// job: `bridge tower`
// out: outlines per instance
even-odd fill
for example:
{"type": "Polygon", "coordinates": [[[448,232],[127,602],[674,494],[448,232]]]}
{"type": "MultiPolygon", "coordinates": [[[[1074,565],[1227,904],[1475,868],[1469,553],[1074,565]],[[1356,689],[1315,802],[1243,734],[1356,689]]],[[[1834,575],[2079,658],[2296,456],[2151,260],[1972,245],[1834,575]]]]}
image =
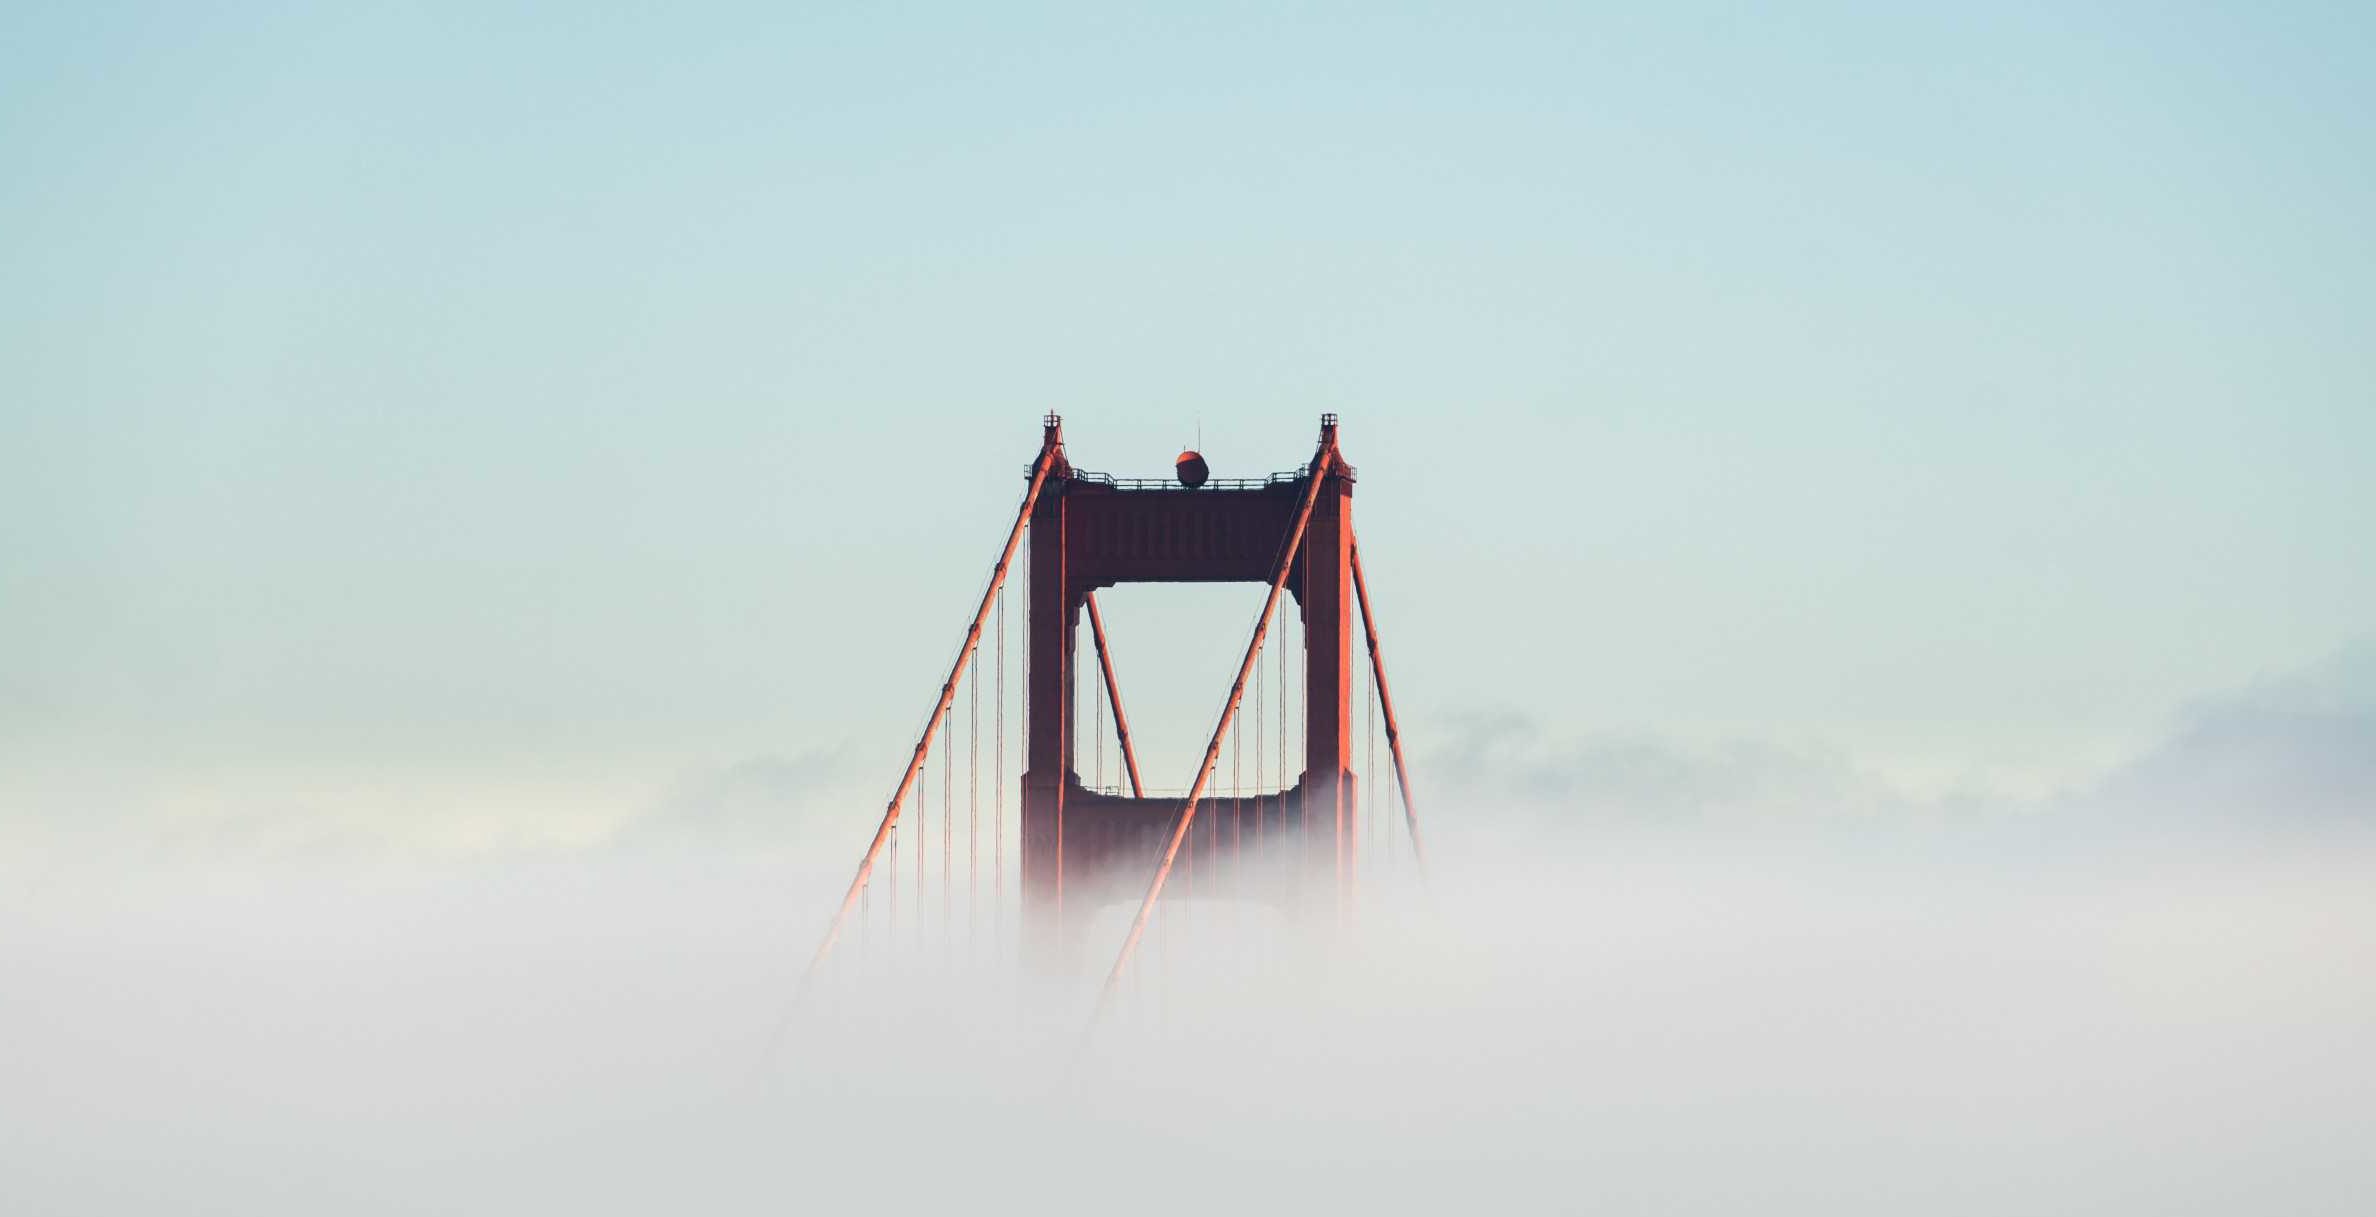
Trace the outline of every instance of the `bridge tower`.
{"type": "Polygon", "coordinates": [[[1102,904],[1140,898],[1182,810],[1180,797],[1127,797],[1085,788],[1075,763],[1076,634],[1085,603],[1097,589],[1128,583],[1270,582],[1293,548],[1284,586],[1301,615],[1303,642],[1303,771],[1294,785],[1263,794],[1250,841],[1247,826],[1210,815],[1191,827],[1190,857],[1241,856],[1216,847],[1222,831],[1270,856],[1285,852],[1303,865],[1220,872],[1208,863],[1197,885],[1207,891],[1287,902],[1332,902],[1355,882],[1360,804],[1353,747],[1354,471],[1337,452],[1337,419],[1324,414],[1313,460],[1293,473],[1248,480],[1128,480],[1077,471],[1064,453],[1060,418],[1045,420],[1042,453],[1053,469],[1030,514],[1025,771],[1021,779],[1020,866],[1027,954],[1068,957],[1076,929],[1102,904]],[[1314,476],[1321,478],[1299,545],[1291,537],[1314,476]],[[1256,874],[1282,878],[1288,889],[1250,887],[1256,874]]]}
{"type": "MultiPolygon", "coordinates": [[[[1075,469],[1065,451],[1060,418],[1049,414],[1021,503],[927,720],[801,982],[804,994],[845,932],[879,908],[886,937],[937,912],[945,948],[961,908],[970,928],[987,894],[992,917],[1007,895],[1005,841],[1016,842],[1023,953],[1044,963],[1069,963],[1087,919],[1101,906],[1136,896],[1139,907],[1100,992],[1100,1010],[1111,1000],[1177,870],[1180,896],[1222,895],[1305,908],[1345,909],[1360,860],[1362,801],[1355,752],[1353,621],[1358,610],[1368,662],[1367,756],[1375,762],[1376,727],[1382,723],[1412,865],[1423,875],[1425,852],[1350,506],[1356,474],[1338,449],[1336,416],[1324,414],[1313,459],[1297,470],[1257,479],[1212,479],[1201,455],[1182,453],[1175,480],[1125,479],[1075,469]],[[1121,583],[1244,582],[1265,585],[1265,599],[1190,787],[1149,797],[1129,735],[1095,592],[1121,583]],[[1240,783],[1238,714],[1267,654],[1278,658],[1283,691],[1289,673],[1271,629],[1291,601],[1303,624],[1303,770],[1292,785],[1249,791],[1240,783]],[[1087,788],[1075,762],[1076,629],[1086,615],[1132,794],[1087,788]],[[1017,832],[1006,834],[1007,579],[1019,552],[1030,557],[1026,595],[1024,713],[1017,832]],[[981,835],[983,644],[991,653],[989,832],[981,835]],[[938,894],[927,888],[932,804],[921,793],[938,746],[938,894]],[[902,899],[899,841],[905,820],[914,880],[902,899]],[[965,887],[956,887],[958,812],[965,813],[965,887]],[[1232,758],[1226,795],[1214,786],[1225,743],[1232,758]],[[963,721],[965,769],[956,769],[956,722],[963,721]],[[989,841],[989,889],[981,885],[982,840],[989,841]],[[869,899],[878,877],[888,881],[882,900],[869,899]]],[[[1258,711],[1253,742],[1264,747],[1258,711]]]]}

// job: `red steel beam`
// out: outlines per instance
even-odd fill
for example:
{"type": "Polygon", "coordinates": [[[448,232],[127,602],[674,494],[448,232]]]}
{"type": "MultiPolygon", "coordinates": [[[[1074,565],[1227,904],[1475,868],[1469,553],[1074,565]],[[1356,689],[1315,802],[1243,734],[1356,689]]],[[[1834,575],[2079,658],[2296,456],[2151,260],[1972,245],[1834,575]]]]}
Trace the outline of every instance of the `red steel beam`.
{"type": "Polygon", "coordinates": [[[1420,831],[1410,790],[1402,745],[1390,691],[1382,662],[1382,657],[1356,539],[1350,545],[1350,563],[1357,598],[1398,784],[1401,791],[1407,826],[1414,856],[1424,877],[1426,864],[1420,831]]]}
{"type": "Polygon", "coordinates": [[[1092,631],[1094,644],[1101,666],[1107,699],[1112,711],[1120,748],[1127,770],[1133,797],[1144,797],[1140,772],[1129,732],[1128,722],[1119,698],[1118,688],[1100,612],[1094,592],[1089,592],[1085,598],[1087,612],[1092,631]]]}
{"type": "Polygon", "coordinates": [[[1250,675],[1257,660],[1285,583],[1292,570],[1321,487],[1334,468],[1336,454],[1333,447],[1324,450],[1314,461],[1306,490],[1270,583],[1263,610],[1238,671],[1228,699],[1151,883],[1100,993],[1092,1027],[1110,1003],[1145,932],[1155,906],[1190,828],[1250,675]]]}
{"type": "Polygon", "coordinates": [[[849,916],[855,908],[925,762],[930,744],[948,711],[966,664],[978,646],[984,622],[992,609],[1035,504],[1057,459],[1061,443],[1051,432],[1034,467],[1030,484],[995,568],[929,720],[915,746],[911,759],[833,920],[804,973],[801,988],[803,992],[836,943],[849,916]]]}

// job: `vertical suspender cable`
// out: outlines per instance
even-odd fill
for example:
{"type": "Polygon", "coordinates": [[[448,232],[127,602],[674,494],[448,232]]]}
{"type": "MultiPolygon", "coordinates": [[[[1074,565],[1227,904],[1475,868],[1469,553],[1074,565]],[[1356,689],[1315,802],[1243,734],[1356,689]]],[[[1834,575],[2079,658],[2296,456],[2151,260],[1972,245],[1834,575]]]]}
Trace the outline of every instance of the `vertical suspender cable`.
{"type": "Polygon", "coordinates": [[[1003,905],[1003,799],[1005,788],[1006,735],[1005,731],[1006,685],[1006,613],[1004,591],[1001,587],[997,599],[997,643],[995,679],[994,716],[995,720],[993,798],[993,918],[997,917],[1003,905]]]}
{"type": "Polygon", "coordinates": [[[941,752],[942,765],[941,800],[942,822],[941,846],[942,879],[941,906],[945,946],[953,933],[953,770],[954,749],[951,740],[953,729],[952,724],[943,728],[941,752]]]}
{"type": "Polygon", "coordinates": [[[881,822],[838,909],[809,964],[802,981],[803,991],[831,950],[898,821],[903,804],[918,779],[932,733],[947,713],[966,660],[978,646],[985,617],[990,613],[1037,500],[1061,455],[1058,443],[1048,441],[1034,464],[1031,480],[981,602],[966,633],[958,655],[940,691],[936,707],[915,748],[901,781],[889,800],[881,822]]]}
{"type": "Polygon", "coordinates": [[[1007,589],[998,588],[998,696],[992,696],[997,705],[991,708],[991,718],[998,720],[998,733],[991,749],[991,920],[998,921],[998,907],[1007,897],[1007,589]]]}
{"type": "Polygon", "coordinates": [[[1276,799],[1282,828],[1293,834],[1302,832],[1300,824],[1289,829],[1288,792],[1291,786],[1288,733],[1288,686],[1286,627],[1282,624],[1279,645],[1274,648],[1276,652],[1275,678],[1277,701],[1275,724],[1278,755],[1275,779],[1280,791],[1276,799]]]}
{"type": "MultiPolygon", "coordinates": [[[[1296,678],[1293,682],[1295,709],[1292,719],[1296,727],[1295,752],[1299,775],[1297,799],[1299,819],[1309,828],[1312,812],[1310,803],[1311,785],[1316,776],[1310,771],[1309,724],[1309,684],[1310,678],[1309,623],[1299,617],[1298,645],[1290,654],[1296,661],[1296,678]]],[[[1309,550],[1298,552],[1298,563],[1303,573],[1303,586],[1309,588],[1309,550]]],[[[1335,850],[1334,829],[1332,825],[1331,852],[1335,850]]],[[[1332,863],[1331,874],[1336,874],[1332,863]]]]}
{"type": "Polygon", "coordinates": [[[1253,699],[1255,710],[1255,727],[1253,743],[1254,763],[1253,777],[1255,814],[1258,839],[1262,834],[1267,815],[1265,804],[1264,762],[1267,746],[1265,731],[1265,707],[1267,703],[1264,686],[1264,665],[1258,661],[1255,670],[1256,689],[1253,699]]]}
{"type": "MultiPolygon", "coordinates": [[[[1071,787],[1078,785],[1077,758],[1077,674],[1072,670],[1075,640],[1068,632],[1065,645],[1053,656],[1060,671],[1050,683],[1057,695],[1056,720],[1060,725],[1063,748],[1057,780],[1049,854],[1053,881],[1047,904],[1053,935],[1061,942],[1066,931],[1065,880],[1067,875],[1065,854],[1068,801],[1071,787]]],[[[1056,580],[1067,598],[1070,594],[1068,575],[1056,580]]],[[[1065,630],[1073,628],[1067,616],[1065,630]]],[[[1036,672],[1037,657],[1031,660],[1036,672]]]]}
{"type": "Polygon", "coordinates": [[[1230,734],[1232,771],[1231,784],[1232,797],[1230,857],[1233,869],[1240,859],[1242,842],[1242,726],[1234,725],[1230,734]]]}
{"type": "MultiPolygon", "coordinates": [[[[1364,721],[1365,740],[1359,794],[1365,805],[1375,797],[1376,744],[1377,724],[1375,674],[1370,674],[1365,682],[1364,721]]],[[[1367,841],[1373,846],[1380,837],[1375,824],[1383,818],[1368,814],[1365,806],[1364,818],[1372,822],[1367,841]]]]}
{"type": "MultiPolygon", "coordinates": [[[[1029,735],[1032,710],[1029,671],[1031,666],[1030,619],[1030,599],[1027,593],[1021,613],[1022,628],[1015,644],[1018,679],[1014,706],[1017,728],[1013,771],[1017,785],[1017,825],[1014,842],[1017,847],[1016,877],[1020,883],[1024,813],[1027,803],[1020,786],[1021,778],[1029,772],[1029,735]]],[[[1027,547],[1022,556],[1024,575],[1022,582],[1028,591],[1038,577],[1035,559],[1027,547]]]]}
{"type": "Polygon", "coordinates": [[[967,903],[969,945],[973,936],[978,906],[980,714],[979,656],[978,651],[969,664],[967,682],[969,694],[968,723],[968,827],[967,848],[968,876],[967,903]]]}
{"type": "Polygon", "coordinates": [[[1093,695],[1093,761],[1092,788],[1102,792],[1103,788],[1105,729],[1105,699],[1101,691],[1093,695]]]}
{"type": "Polygon", "coordinates": [[[917,817],[912,848],[915,860],[914,889],[914,905],[916,932],[920,943],[925,932],[927,877],[927,858],[930,842],[928,772],[920,770],[915,795],[917,817]]]}
{"type": "MultiPolygon", "coordinates": [[[[914,798],[917,816],[914,826],[912,847],[915,864],[913,879],[913,907],[917,934],[920,942],[925,931],[928,882],[927,864],[930,844],[930,775],[928,766],[919,772],[914,798]]],[[[927,763],[931,757],[928,745],[927,763]]]]}

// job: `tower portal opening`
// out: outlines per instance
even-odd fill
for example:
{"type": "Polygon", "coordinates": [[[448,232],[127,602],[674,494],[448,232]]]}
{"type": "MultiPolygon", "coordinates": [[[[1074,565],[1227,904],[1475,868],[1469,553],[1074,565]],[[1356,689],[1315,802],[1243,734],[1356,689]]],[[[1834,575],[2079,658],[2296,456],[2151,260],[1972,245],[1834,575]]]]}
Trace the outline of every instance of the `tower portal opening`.
{"type": "MultiPolygon", "coordinates": [[[[1193,780],[1229,688],[1214,676],[1234,669],[1265,599],[1262,588],[1245,583],[1107,587],[1095,594],[1109,654],[1101,658],[1087,612],[1074,628],[1074,764],[1085,787],[1109,795],[1133,794],[1123,759],[1117,720],[1103,680],[1103,658],[1110,658],[1118,673],[1121,711],[1147,796],[1184,796],[1193,780]]],[[[1210,785],[1215,793],[1270,793],[1295,784],[1304,753],[1305,631],[1293,599],[1283,601],[1210,785]]]]}

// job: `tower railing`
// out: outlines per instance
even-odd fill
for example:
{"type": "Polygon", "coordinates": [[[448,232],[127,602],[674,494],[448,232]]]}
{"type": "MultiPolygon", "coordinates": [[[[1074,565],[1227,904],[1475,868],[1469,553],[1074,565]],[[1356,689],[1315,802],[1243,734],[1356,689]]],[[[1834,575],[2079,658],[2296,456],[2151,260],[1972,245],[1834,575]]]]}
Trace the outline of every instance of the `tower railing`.
{"type": "MultiPolygon", "coordinates": [[[[1174,477],[1139,477],[1123,478],[1107,473],[1076,469],[1070,471],[1069,480],[1089,483],[1121,491],[1179,491],[1185,488],[1174,477]]],[[[1275,472],[1260,478],[1210,478],[1197,489],[1204,491],[1217,490],[1258,490],[1276,486],[1298,485],[1310,476],[1311,466],[1307,464],[1292,470],[1275,472]]],[[[1340,473],[1349,481],[1357,481],[1356,470],[1348,464],[1338,463],[1331,471],[1340,473]]]]}

